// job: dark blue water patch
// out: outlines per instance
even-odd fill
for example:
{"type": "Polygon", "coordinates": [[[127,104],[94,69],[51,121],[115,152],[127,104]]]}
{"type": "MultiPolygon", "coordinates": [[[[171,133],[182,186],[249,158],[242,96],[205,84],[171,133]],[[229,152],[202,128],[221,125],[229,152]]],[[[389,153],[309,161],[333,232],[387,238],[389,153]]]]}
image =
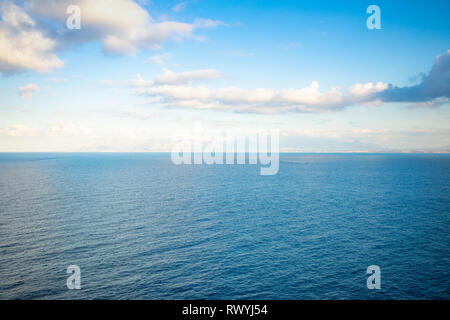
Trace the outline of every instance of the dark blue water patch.
{"type": "Polygon", "coordinates": [[[419,154],[281,154],[279,173],[274,176],[261,176],[257,165],[173,165],[168,153],[80,153],[40,153],[24,154],[2,153],[0,160],[0,299],[330,299],[450,299],[450,173],[450,156],[419,154]],[[366,267],[380,265],[382,276],[382,290],[368,290],[366,286],[366,267]],[[67,267],[73,264],[81,267],[82,290],[67,290],[67,267]]]}

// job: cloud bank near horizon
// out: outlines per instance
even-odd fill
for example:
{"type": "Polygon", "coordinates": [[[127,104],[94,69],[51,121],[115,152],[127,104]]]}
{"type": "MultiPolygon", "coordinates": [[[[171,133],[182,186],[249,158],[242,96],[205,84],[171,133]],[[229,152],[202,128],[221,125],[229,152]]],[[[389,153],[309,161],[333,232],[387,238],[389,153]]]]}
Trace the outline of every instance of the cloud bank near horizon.
{"type": "Polygon", "coordinates": [[[204,85],[198,87],[191,84],[201,81],[211,81],[222,77],[218,70],[198,70],[176,73],[166,69],[153,80],[144,80],[140,74],[129,82],[135,93],[158,99],[160,105],[171,108],[218,110],[249,113],[266,113],[270,114],[292,112],[321,113],[337,111],[356,104],[377,105],[384,102],[409,102],[418,107],[432,107],[449,102],[450,94],[450,49],[447,52],[436,57],[434,64],[430,72],[422,76],[420,84],[407,87],[401,87],[381,82],[357,83],[343,91],[336,87],[332,87],[329,91],[321,92],[317,81],[313,81],[309,86],[302,88],[289,88],[278,90],[264,88],[244,89],[234,86],[216,89],[211,89],[204,85]]]}

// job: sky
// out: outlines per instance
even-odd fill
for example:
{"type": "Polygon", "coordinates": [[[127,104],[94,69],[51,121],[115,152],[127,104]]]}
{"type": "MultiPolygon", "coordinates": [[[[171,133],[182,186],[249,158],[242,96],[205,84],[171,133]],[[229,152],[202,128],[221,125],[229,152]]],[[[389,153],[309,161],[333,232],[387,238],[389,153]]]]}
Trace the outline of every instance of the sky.
{"type": "Polygon", "coordinates": [[[174,132],[191,131],[195,123],[201,122],[203,127],[217,130],[276,129],[280,132],[281,152],[450,152],[450,36],[449,1],[432,0],[428,1],[236,1],[188,0],[184,1],[106,0],[0,0],[0,152],[113,152],[172,151],[174,132]],[[372,4],[380,8],[381,29],[368,29],[366,21],[373,13],[366,10],[372,4]],[[73,11],[66,13],[70,4],[80,7],[80,29],[68,29],[67,20],[73,11]]]}

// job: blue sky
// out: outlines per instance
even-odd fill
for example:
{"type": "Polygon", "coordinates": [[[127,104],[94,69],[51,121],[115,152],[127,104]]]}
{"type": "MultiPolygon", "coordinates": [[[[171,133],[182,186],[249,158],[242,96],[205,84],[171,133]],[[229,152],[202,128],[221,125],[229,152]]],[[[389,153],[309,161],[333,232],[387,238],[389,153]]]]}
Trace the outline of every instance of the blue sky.
{"type": "Polygon", "coordinates": [[[192,128],[193,122],[201,120],[205,126],[218,129],[259,127],[280,129],[280,145],[282,151],[327,152],[367,151],[372,152],[450,152],[450,51],[449,1],[155,1],[105,0],[101,9],[93,1],[7,0],[1,4],[0,41],[0,151],[170,151],[171,135],[180,128],[192,128]],[[70,30],[66,28],[67,8],[71,3],[81,7],[81,30],[70,30]],[[366,8],[373,3],[381,8],[381,30],[368,30],[366,8]]]}

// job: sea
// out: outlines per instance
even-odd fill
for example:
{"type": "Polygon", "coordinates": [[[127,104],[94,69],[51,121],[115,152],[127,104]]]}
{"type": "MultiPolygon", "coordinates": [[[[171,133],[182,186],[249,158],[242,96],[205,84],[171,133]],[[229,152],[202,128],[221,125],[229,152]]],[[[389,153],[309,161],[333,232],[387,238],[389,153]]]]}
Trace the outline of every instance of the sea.
{"type": "Polygon", "coordinates": [[[174,165],[169,153],[0,153],[0,299],[263,299],[450,299],[450,154],[280,154],[279,173],[271,176],[261,175],[259,165],[174,165]],[[79,266],[80,289],[68,289],[68,266],[79,266]],[[380,289],[369,289],[367,267],[379,266],[380,289]]]}

